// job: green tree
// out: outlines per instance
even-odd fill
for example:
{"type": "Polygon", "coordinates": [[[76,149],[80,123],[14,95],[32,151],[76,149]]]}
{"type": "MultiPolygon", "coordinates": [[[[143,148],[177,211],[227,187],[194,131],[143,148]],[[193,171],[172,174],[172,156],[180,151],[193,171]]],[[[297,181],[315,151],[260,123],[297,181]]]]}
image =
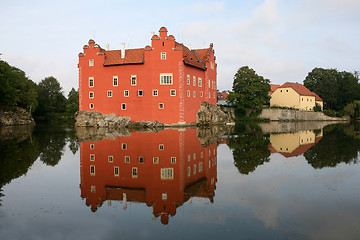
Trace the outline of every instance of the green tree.
{"type": "Polygon", "coordinates": [[[79,109],[79,95],[78,91],[77,91],[73,88],[72,88],[68,95],[66,107],[66,113],[71,117],[73,117],[76,111],[77,112],[79,109]]]}
{"type": "Polygon", "coordinates": [[[52,119],[55,113],[64,113],[66,106],[66,99],[61,91],[62,89],[59,83],[56,78],[52,77],[47,77],[40,82],[37,87],[38,101],[38,107],[34,114],[38,118],[43,118],[48,121],[52,119]]]}
{"type": "Polygon", "coordinates": [[[234,76],[233,83],[232,91],[228,96],[228,100],[230,104],[235,104],[239,110],[246,112],[248,115],[252,110],[262,109],[263,105],[269,102],[269,98],[270,84],[269,86],[270,81],[261,76],[257,75],[255,71],[247,66],[245,66],[240,68],[234,76]]]}

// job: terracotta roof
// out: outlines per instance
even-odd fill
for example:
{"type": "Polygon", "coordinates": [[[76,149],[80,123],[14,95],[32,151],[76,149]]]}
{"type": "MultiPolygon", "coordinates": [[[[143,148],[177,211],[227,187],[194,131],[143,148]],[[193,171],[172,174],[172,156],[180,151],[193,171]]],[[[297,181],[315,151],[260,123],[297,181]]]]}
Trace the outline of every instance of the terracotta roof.
{"type": "Polygon", "coordinates": [[[121,59],[121,50],[115,50],[105,51],[105,59],[104,66],[118,65],[127,64],[139,64],[144,63],[144,48],[141,48],[137,49],[126,49],[125,51],[125,55],[124,59],[121,59]]]}
{"type": "Polygon", "coordinates": [[[195,51],[199,51],[199,52],[203,58],[203,52],[198,50],[191,50],[184,45],[179,43],[175,42],[175,47],[179,46],[182,48],[183,52],[184,63],[188,65],[196,67],[201,69],[206,70],[206,66],[205,65],[202,61],[198,55],[199,54],[195,51]]]}
{"type": "Polygon", "coordinates": [[[269,92],[269,94],[272,94],[279,86],[280,88],[280,85],[274,84],[270,84],[270,88],[271,88],[269,92]]]}
{"type": "Polygon", "coordinates": [[[218,100],[226,100],[228,95],[230,94],[226,92],[225,93],[219,92],[218,92],[217,91],[218,100]]]}
{"type": "Polygon", "coordinates": [[[277,88],[283,88],[290,87],[295,90],[298,94],[306,96],[315,96],[315,100],[318,101],[322,101],[322,100],[316,93],[312,92],[303,85],[298,83],[293,83],[287,82],[285,83],[279,87],[277,88]]]}

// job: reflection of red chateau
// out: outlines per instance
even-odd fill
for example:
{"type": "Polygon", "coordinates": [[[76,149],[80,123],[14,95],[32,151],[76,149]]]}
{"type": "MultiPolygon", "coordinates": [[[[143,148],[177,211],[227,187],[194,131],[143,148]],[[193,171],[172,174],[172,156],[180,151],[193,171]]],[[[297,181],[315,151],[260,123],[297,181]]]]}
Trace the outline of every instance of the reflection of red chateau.
{"type": "Polygon", "coordinates": [[[213,45],[205,49],[192,50],[180,43],[176,42],[174,36],[167,34],[167,29],[163,26],[157,35],[152,35],[151,46],[137,49],[107,50],[102,48],[92,40],[84,47],[84,53],[79,53],[79,110],[96,111],[106,114],[113,113],[119,116],[128,116],[134,121],[159,121],[167,124],[188,123],[196,122],[196,114],[200,107],[200,102],[208,102],[216,105],[217,80],[215,59],[213,45]]]}
{"type": "Polygon", "coordinates": [[[153,213],[156,217],[161,216],[161,223],[167,224],[169,215],[176,215],[176,208],[180,206],[191,197],[198,197],[209,198],[213,202],[217,173],[216,167],[217,159],[216,142],[208,147],[201,147],[196,135],[196,129],[189,129],[182,131],[168,129],[157,133],[145,133],[133,132],[129,137],[119,137],[114,140],[106,139],[96,142],[80,142],[81,197],[86,199],[86,205],[91,206],[91,210],[95,211],[106,200],[122,201],[125,209],[127,202],[141,202],[153,207],[153,213]]]}

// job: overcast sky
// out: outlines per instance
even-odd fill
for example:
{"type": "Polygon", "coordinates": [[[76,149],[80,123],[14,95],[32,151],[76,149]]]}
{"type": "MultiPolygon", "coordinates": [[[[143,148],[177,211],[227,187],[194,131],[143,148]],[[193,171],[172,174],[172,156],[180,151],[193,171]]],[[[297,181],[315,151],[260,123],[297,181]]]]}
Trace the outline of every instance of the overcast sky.
{"type": "Polygon", "coordinates": [[[207,47],[213,42],[218,65],[218,90],[231,89],[234,75],[241,66],[248,66],[275,84],[281,84],[287,81],[302,83],[307,74],[315,67],[330,68],[352,72],[360,70],[360,0],[255,0],[209,1],[184,0],[180,1],[106,1],[83,1],[16,0],[0,0],[0,58],[26,72],[27,76],[35,82],[39,82],[46,77],[53,76],[58,79],[66,95],[72,87],[78,88],[78,55],[89,39],[93,39],[102,47],[109,43],[111,49],[121,49],[121,43],[125,42],[127,48],[140,48],[151,44],[151,32],[157,33],[162,25],[168,28],[168,34],[175,35],[176,41],[189,45],[194,49],[207,47]]]}

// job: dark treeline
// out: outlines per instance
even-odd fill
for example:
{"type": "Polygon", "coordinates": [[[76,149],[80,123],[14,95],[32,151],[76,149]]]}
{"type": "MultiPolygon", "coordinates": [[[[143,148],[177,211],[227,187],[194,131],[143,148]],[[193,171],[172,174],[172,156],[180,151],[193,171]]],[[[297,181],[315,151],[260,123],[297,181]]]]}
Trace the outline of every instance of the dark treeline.
{"type": "Polygon", "coordinates": [[[0,95],[2,96],[0,99],[0,110],[7,111],[15,111],[17,107],[23,108],[32,113],[36,121],[44,121],[61,120],[65,121],[73,119],[74,114],[78,109],[78,92],[73,87],[66,98],[63,94],[62,88],[56,78],[52,77],[46,77],[37,84],[27,77],[24,71],[10,65],[6,62],[0,59],[0,95]]]}

